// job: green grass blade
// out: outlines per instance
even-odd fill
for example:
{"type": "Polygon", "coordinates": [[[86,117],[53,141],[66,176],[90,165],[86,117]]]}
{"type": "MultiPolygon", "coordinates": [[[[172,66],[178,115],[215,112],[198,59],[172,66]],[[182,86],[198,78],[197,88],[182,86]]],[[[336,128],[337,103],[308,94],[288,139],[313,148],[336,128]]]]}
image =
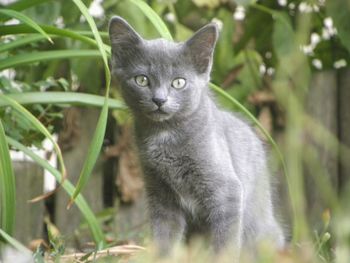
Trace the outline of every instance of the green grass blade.
{"type": "MultiPolygon", "coordinates": [[[[101,37],[99,33],[96,25],[87,8],[81,0],[71,0],[74,2],[81,12],[86,19],[91,29],[98,46],[99,49],[104,63],[106,68],[109,69],[109,68],[108,65],[107,55],[103,47],[104,47],[104,44],[101,37]]],[[[106,77],[107,82],[109,83],[110,79],[109,70],[107,70],[106,73],[109,77],[107,75],[106,77]]]]}
{"type": "Polygon", "coordinates": [[[41,122],[32,115],[29,111],[12,99],[3,94],[0,94],[0,101],[4,101],[10,106],[17,111],[33,124],[34,127],[48,138],[51,142],[58,157],[59,164],[61,169],[61,173],[65,178],[66,172],[66,171],[61,151],[58,145],[50,133],[41,122]]]}
{"type": "MultiPolygon", "coordinates": [[[[22,105],[31,104],[48,104],[63,105],[86,106],[103,107],[105,98],[101,96],[82,93],[74,92],[24,92],[26,93],[21,93],[7,94],[6,96],[14,100],[22,105]]],[[[108,107],[111,109],[116,109],[125,110],[126,108],[125,104],[121,101],[114,99],[108,99],[108,107]]],[[[0,107],[9,106],[9,104],[5,101],[0,101],[0,107]]]]}
{"type": "Polygon", "coordinates": [[[100,53],[95,50],[57,50],[53,51],[47,51],[28,53],[18,55],[10,57],[0,60],[0,70],[14,67],[32,63],[37,62],[57,59],[70,58],[93,58],[100,57],[100,53]]]}
{"type": "Polygon", "coordinates": [[[52,43],[53,43],[52,39],[48,36],[46,32],[34,21],[29,17],[21,13],[14,10],[8,9],[0,9],[0,14],[1,14],[5,15],[11,18],[15,18],[26,24],[31,27],[44,36],[52,43]]]}
{"type": "Polygon", "coordinates": [[[13,238],[2,229],[0,227],[0,237],[2,237],[2,238],[16,249],[21,252],[26,254],[30,255],[33,253],[23,245],[13,238]]]}
{"type": "MultiPolygon", "coordinates": [[[[95,47],[97,47],[97,44],[95,40],[86,36],[91,36],[92,34],[91,32],[81,31],[74,31],[66,29],[62,29],[52,26],[44,25],[40,25],[40,26],[47,34],[54,35],[61,37],[65,37],[80,41],[86,43],[95,47]]],[[[12,25],[0,26],[0,36],[2,35],[31,33],[35,33],[36,31],[32,28],[26,25],[22,24],[18,25],[12,25]]],[[[104,48],[108,55],[109,53],[110,55],[110,48],[108,45],[104,44],[104,48]]],[[[103,34],[108,36],[107,32],[103,32],[103,34]]]]}
{"type": "Polygon", "coordinates": [[[90,15],[87,8],[81,0],[72,0],[86,19],[90,27],[95,39],[97,44],[104,63],[106,84],[106,91],[104,103],[97,125],[92,141],[89,148],[88,154],[86,158],[82,169],[79,178],[76,188],[68,207],[74,202],[74,200],[86,184],[92,172],[94,166],[99,156],[102,145],[107,124],[108,110],[108,100],[110,84],[111,77],[108,64],[107,54],[104,48],[104,44],[93,19],[90,15]]]}
{"type": "Polygon", "coordinates": [[[68,206],[70,207],[79,193],[81,192],[83,188],[86,184],[92,172],[96,162],[100,154],[100,152],[104,138],[105,131],[108,114],[108,106],[106,103],[107,107],[103,106],[96,128],[93,138],[90,145],[88,154],[86,158],[76,186],[76,189],[68,206]]]}
{"type": "Polygon", "coordinates": [[[15,179],[8,145],[6,140],[5,133],[1,119],[0,121],[0,228],[7,232],[7,233],[12,234],[14,226],[15,219],[16,197],[16,192],[15,179]]]}
{"type": "Polygon", "coordinates": [[[151,22],[157,30],[162,37],[166,39],[171,40],[173,39],[167,27],[163,21],[153,9],[145,2],[141,0],[129,0],[132,4],[136,5],[151,22]]]}
{"type": "Polygon", "coordinates": [[[11,50],[12,49],[18,48],[18,47],[32,43],[45,39],[45,37],[41,35],[37,34],[33,35],[31,35],[18,38],[8,43],[2,44],[0,46],[0,53],[11,50]]]}
{"type": "MultiPolygon", "coordinates": [[[[84,198],[80,193],[76,199],[75,203],[85,219],[88,225],[92,235],[97,245],[105,242],[103,233],[97,219],[84,198]]],[[[21,151],[28,156],[34,160],[35,162],[48,171],[55,177],[57,181],[62,181],[62,174],[58,170],[53,167],[44,159],[40,157],[32,151],[20,143],[16,141],[9,137],[7,137],[7,142],[13,147],[21,151]]],[[[67,178],[62,185],[63,189],[67,192],[69,196],[72,196],[75,190],[75,189],[72,183],[71,184],[67,178]]]]}

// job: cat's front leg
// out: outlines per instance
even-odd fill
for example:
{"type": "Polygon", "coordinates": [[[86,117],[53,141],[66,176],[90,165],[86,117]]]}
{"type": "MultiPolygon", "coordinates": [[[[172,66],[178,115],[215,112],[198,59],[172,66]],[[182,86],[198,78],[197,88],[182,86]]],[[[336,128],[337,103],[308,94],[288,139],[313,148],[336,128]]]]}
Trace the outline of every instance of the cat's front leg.
{"type": "Polygon", "coordinates": [[[185,217],[183,213],[179,208],[175,200],[175,196],[172,195],[172,192],[167,186],[163,185],[152,189],[151,191],[149,186],[148,189],[148,197],[149,213],[152,233],[154,242],[160,256],[167,256],[172,252],[172,248],[181,241],[183,237],[186,224],[185,217]]]}
{"type": "Polygon", "coordinates": [[[210,216],[208,217],[209,223],[209,230],[210,232],[212,245],[215,253],[220,253],[226,250],[235,253],[235,263],[239,260],[242,243],[243,225],[243,213],[244,195],[243,189],[239,183],[235,183],[234,186],[228,187],[222,187],[221,191],[216,195],[211,203],[212,206],[208,209],[210,212],[210,216]]]}

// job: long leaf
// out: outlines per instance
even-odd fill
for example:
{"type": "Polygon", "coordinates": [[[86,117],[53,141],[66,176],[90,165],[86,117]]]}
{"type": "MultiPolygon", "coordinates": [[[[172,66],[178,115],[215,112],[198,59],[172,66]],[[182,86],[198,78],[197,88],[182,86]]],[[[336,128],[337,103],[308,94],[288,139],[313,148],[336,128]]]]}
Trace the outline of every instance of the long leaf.
{"type": "Polygon", "coordinates": [[[21,252],[28,255],[29,256],[33,253],[23,245],[9,235],[7,232],[0,228],[0,237],[2,237],[2,238],[16,249],[21,252]]]}
{"type": "Polygon", "coordinates": [[[73,195],[71,200],[68,205],[69,208],[74,201],[74,200],[86,184],[92,172],[94,166],[99,156],[102,145],[107,124],[108,110],[108,100],[110,84],[111,77],[110,74],[107,57],[107,54],[104,48],[104,44],[99,33],[96,25],[93,19],[90,15],[87,8],[81,0],[72,0],[76,5],[86,19],[91,29],[98,46],[101,55],[104,63],[106,84],[106,91],[104,103],[97,125],[92,141],[89,147],[89,151],[80,174],[76,189],[73,195]]]}
{"type": "Polygon", "coordinates": [[[136,5],[151,22],[157,30],[162,37],[166,39],[171,40],[173,39],[167,27],[162,20],[158,15],[148,4],[143,1],[139,0],[130,0],[128,1],[135,5],[136,5]]]}
{"type": "MultiPolygon", "coordinates": [[[[75,200],[76,204],[86,221],[89,227],[96,244],[104,244],[105,242],[103,233],[100,227],[97,219],[84,198],[80,193],[75,200]]],[[[62,174],[58,170],[53,167],[44,159],[40,157],[32,151],[25,146],[9,137],[7,137],[7,142],[12,146],[17,149],[21,151],[34,160],[35,162],[48,171],[55,177],[57,181],[62,181],[62,174]]],[[[75,189],[72,183],[71,184],[67,178],[62,185],[63,189],[67,192],[69,196],[72,196],[75,190],[75,189]]]]}
{"type": "Polygon", "coordinates": [[[57,59],[70,58],[92,58],[101,56],[99,52],[95,50],[58,50],[56,51],[47,51],[37,52],[22,54],[10,57],[0,60],[0,70],[1,70],[18,66],[32,63],[37,62],[57,59]]]}
{"type": "MultiPolygon", "coordinates": [[[[93,46],[97,47],[97,44],[95,40],[86,36],[91,36],[92,34],[91,32],[83,31],[74,31],[66,29],[62,29],[52,26],[44,25],[40,25],[40,26],[47,34],[70,38],[76,40],[78,40],[93,46]]],[[[35,33],[36,31],[32,28],[24,24],[19,24],[21,25],[12,25],[0,26],[0,36],[2,35],[31,33],[35,33]]],[[[110,48],[108,45],[104,44],[104,49],[106,50],[107,54],[110,54],[110,48]]],[[[107,32],[102,32],[103,35],[108,36],[107,32]]]]}
{"type": "Polygon", "coordinates": [[[14,10],[8,9],[0,9],[0,14],[3,14],[9,17],[18,19],[19,20],[31,27],[44,36],[52,43],[53,43],[52,39],[48,36],[46,32],[34,21],[29,17],[21,13],[14,10]]]}
{"type": "Polygon", "coordinates": [[[16,197],[16,192],[15,179],[12,166],[8,145],[6,140],[5,133],[1,119],[0,121],[0,228],[7,232],[8,234],[12,235],[15,219],[16,197]]]}
{"type": "Polygon", "coordinates": [[[63,174],[63,179],[64,179],[66,175],[66,171],[61,151],[58,145],[50,133],[41,122],[32,115],[29,111],[12,99],[3,94],[0,94],[0,101],[4,101],[23,116],[29,121],[31,122],[34,127],[48,138],[51,142],[58,157],[59,164],[60,166],[62,176],[63,174]]]}
{"type": "Polygon", "coordinates": [[[8,43],[2,44],[0,46],[0,53],[16,48],[21,46],[29,44],[35,42],[45,39],[45,37],[39,34],[35,34],[33,35],[32,35],[21,37],[12,41],[8,43]]]}
{"type": "Polygon", "coordinates": [[[88,154],[86,158],[81,172],[79,178],[76,188],[71,200],[67,206],[70,207],[79,193],[81,192],[83,188],[86,184],[92,172],[96,162],[100,154],[100,152],[104,138],[105,131],[106,127],[106,123],[108,115],[108,104],[105,104],[102,109],[96,128],[93,138],[90,145],[88,154]]]}
{"type": "MultiPolygon", "coordinates": [[[[96,95],[74,92],[26,92],[24,93],[19,93],[7,94],[6,96],[14,100],[22,105],[31,104],[49,104],[64,105],[87,106],[102,107],[104,104],[104,97],[96,95]]],[[[125,104],[119,100],[113,99],[108,99],[108,107],[111,109],[116,109],[125,110],[126,108],[125,104]]],[[[0,101],[0,107],[9,106],[9,104],[5,101],[0,101]]]]}

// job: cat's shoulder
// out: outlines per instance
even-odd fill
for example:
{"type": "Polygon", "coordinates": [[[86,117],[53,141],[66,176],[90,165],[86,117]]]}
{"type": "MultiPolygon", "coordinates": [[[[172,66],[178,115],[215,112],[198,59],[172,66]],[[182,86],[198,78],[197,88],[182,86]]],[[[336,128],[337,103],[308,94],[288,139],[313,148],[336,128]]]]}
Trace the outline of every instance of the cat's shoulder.
{"type": "Polygon", "coordinates": [[[223,120],[223,124],[226,136],[230,137],[233,139],[238,140],[247,144],[251,145],[255,145],[261,147],[265,147],[262,138],[258,134],[256,129],[251,121],[247,120],[247,118],[240,113],[236,112],[221,111],[222,116],[223,120]]]}

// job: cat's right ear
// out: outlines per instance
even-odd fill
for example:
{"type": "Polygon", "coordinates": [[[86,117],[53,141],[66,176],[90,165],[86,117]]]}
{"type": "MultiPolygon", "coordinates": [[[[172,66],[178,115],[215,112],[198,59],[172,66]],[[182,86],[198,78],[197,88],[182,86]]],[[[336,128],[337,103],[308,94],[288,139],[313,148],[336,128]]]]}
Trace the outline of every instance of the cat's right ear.
{"type": "Polygon", "coordinates": [[[123,45],[136,45],[142,41],[142,39],[140,35],[122,18],[118,16],[114,16],[110,21],[109,26],[109,35],[112,46],[112,50],[114,46],[123,45]]]}
{"type": "Polygon", "coordinates": [[[211,68],[212,64],[213,54],[216,42],[219,34],[218,27],[215,23],[210,23],[199,30],[188,40],[185,43],[186,49],[189,50],[190,56],[192,57],[192,61],[195,67],[199,73],[209,72],[211,68]]]}

